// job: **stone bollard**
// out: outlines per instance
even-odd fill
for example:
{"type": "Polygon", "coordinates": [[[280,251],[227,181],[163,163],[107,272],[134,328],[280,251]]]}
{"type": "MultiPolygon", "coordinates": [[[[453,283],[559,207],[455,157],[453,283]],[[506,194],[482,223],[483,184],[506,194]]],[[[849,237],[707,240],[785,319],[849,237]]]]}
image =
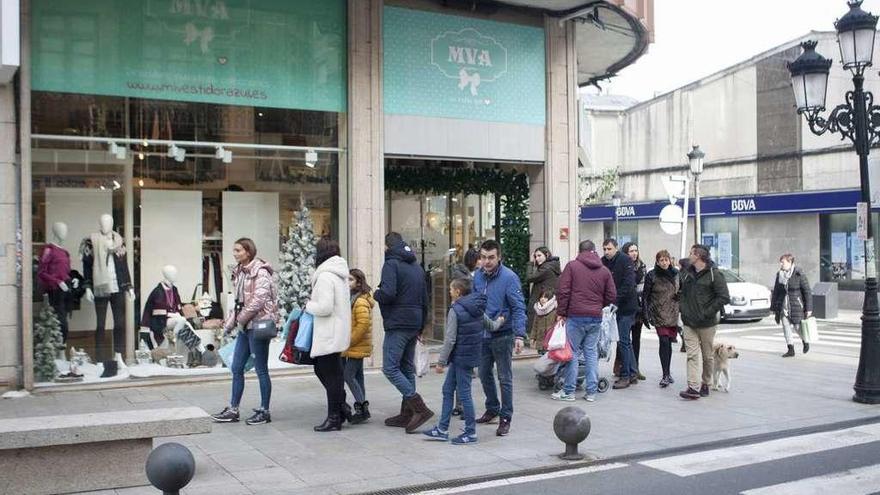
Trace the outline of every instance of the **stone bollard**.
{"type": "Polygon", "coordinates": [[[195,462],[191,451],[186,447],[177,443],[165,443],[156,448],[150,453],[146,462],[146,475],[151,484],[166,495],[179,495],[179,490],[186,486],[193,478],[195,470],[195,462]]]}
{"type": "Polygon", "coordinates": [[[570,406],[559,410],[554,419],[553,427],[556,435],[559,439],[565,443],[566,449],[564,453],[559,455],[560,459],[574,461],[584,459],[585,455],[578,452],[578,444],[585,440],[589,435],[591,428],[591,423],[586,413],[583,409],[574,406],[570,406]]]}

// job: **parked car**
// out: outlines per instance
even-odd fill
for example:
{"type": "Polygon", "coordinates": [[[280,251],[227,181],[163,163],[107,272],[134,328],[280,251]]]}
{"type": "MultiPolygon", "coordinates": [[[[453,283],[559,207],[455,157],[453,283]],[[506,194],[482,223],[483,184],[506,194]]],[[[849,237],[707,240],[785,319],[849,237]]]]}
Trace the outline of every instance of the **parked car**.
{"type": "Polygon", "coordinates": [[[725,305],[722,321],[758,321],[770,315],[771,290],[764,286],[759,284],[747,282],[730,270],[720,269],[727,282],[731,300],[729,304],[725,305]]]}

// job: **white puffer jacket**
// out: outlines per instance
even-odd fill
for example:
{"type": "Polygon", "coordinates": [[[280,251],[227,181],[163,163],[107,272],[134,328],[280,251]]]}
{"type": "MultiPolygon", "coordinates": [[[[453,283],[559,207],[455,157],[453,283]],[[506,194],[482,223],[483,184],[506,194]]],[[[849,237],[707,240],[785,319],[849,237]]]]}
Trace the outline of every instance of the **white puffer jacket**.
{"type": "Polygon", "coordinates": [[[351,315],[350,294],[348,282],[349,270],[347,262],[339,256],[333,256],[325,261],[317,268],[312,276],[312,291],[310,300],[306,304],[305,310],[314,316],[313,341],[310,356],[317,357],[346,351],[350,347],[351,328],[351,315]]]}

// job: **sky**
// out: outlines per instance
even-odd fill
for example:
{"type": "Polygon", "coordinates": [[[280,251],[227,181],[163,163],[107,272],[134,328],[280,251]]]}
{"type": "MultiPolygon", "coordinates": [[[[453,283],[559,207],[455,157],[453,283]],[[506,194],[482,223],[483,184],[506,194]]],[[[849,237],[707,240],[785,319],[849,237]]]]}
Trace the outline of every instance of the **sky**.
{"type": "MultiPolygon", "coordinates": [[[[834,31],[833,22],[849,10],[845,0],[655,0],[655,36],[646,53],[632,65],[624,69],[609,82],[600,83],[605,94],[627,95],[642,101],[675,89],[748,59],[762,52],[803,36],[812,30],[834,31]]],[[[880,15],[880,0],[866,0],[862,5],[862,9],[880,15]]],[[[826,58],[839,59],[839,53],[823,53],[826,58]]],[[[595,88],[583,91],[596,94],[595,88]]]]}

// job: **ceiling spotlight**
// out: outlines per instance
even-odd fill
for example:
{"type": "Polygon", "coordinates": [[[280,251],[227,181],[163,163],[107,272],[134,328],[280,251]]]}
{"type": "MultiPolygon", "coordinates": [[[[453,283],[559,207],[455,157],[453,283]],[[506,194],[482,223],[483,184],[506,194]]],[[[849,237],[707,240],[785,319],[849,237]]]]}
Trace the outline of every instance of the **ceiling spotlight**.
{"type": "Polygon", "coordinates": [[[178,162],[183,162],[186,154],[186,150],[178,147],[173,143],[168,149],[166,156],[168,157],[172,157],[178,162]]]}
{"type": "Polygon", "coordinates": [[[144,181],[143,179],[139,179],[138,182],[139,187],[144,187],[144,181]]]}
{"type": "Polygon", "coordinates": [[[313,150],[308,150],[305,154],[305,165],[310,168],[314,168],[316,164],[318,157],[317,153],[313,150]]]}
{"type": "Polygon", "coordinates": [[[145,138],[142,143],[144,147],[148,147],[149,145],[148,141],[145,138]]]}
{"type": "Polygon", "coordinates": [[[218,146],[215,153],[215,158],[219,159],[225,164],[231,163],[232,159],[232,151],[228,150],[221,146],[218,146]]]}
{"type": "Polygon", "coordinates": [[[113,190],[116,190],[121,189],[121,184],[116,180],[114,180],[112,181],[113,185],[113,190]]]}
{"type": "Polygon", "coordinates": [[[145,154],[142,152],[141,151],[138,155],[138,157],[140,160],[144,160],[145,158],[145,154]]]}
{"type": "Polygon", "coordinates": [[[106,188],[103,184],[99,186],[100,190],[106,190],[106,188]]]}
{"type": "Polygon", "coordinates": [[[117,159],[122,160],[126,159],[127,148],[122,146],[117,145],[115,142],[109,142],[109,152],[114,155],[117,159]]]}

